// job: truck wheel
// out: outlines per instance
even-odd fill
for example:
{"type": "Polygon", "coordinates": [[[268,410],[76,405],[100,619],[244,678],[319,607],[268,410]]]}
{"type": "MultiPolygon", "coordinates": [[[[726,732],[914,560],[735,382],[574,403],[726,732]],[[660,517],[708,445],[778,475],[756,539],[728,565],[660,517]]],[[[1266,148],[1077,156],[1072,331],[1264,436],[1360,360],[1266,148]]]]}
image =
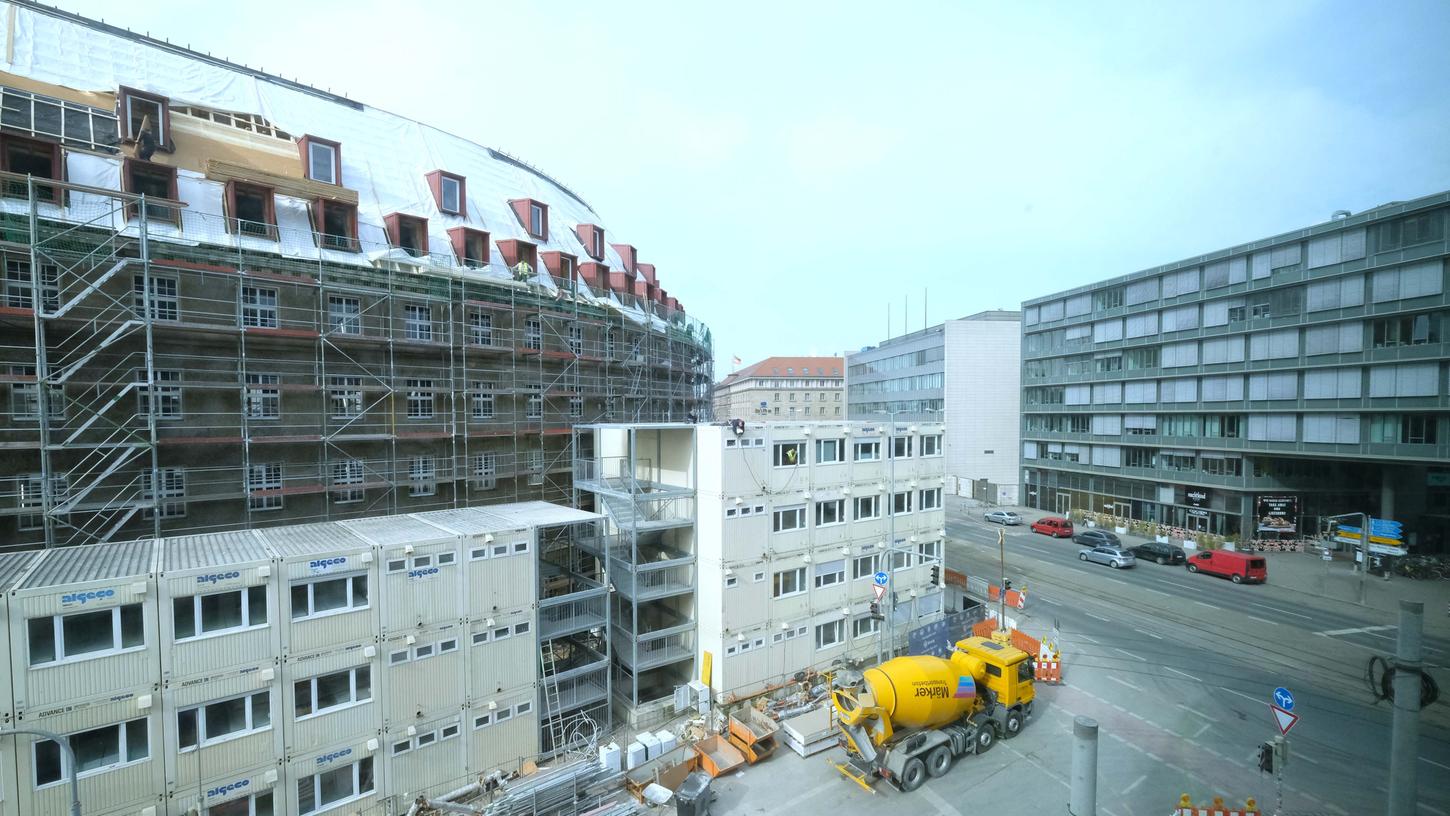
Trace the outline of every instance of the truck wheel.
{"type": "Polygon", "coordinates": [[[1243,582],[1243,578],[1240,574],[1235,574],[1231,576],[1232,582],[1238,584],[1243,582]]]}
{"type": "Polygon", "coordinates": [[[951,767],[953,759],[950,747],[946,745],[940,745],[929,753],[926,758],[926,769],[929,775],[933,778],[944,776],[951,767]]]}
{"type": "Polygon", "coordinates": [[[926,767],[920,758],[913,757],[906,762],[899,777],[900,783],[903,791],[908,792],[914,791],[922,785],[926,778],[926,767]]]}
{"type": "Polygon", "coordinates": [[[1193,564],[1187,564],[1187,572],[1194,573],[1199,572],[1197,566],[1193,564]]]}
{"type": "Polygon", "coordinates": [[[989,722],[981,722],[977,732],[974,743],[976,754],[983,754],[990,750],[995,743],[996,739],[996,734],[994,726],[989,722]]]}
{"type": "Polygon", "coordinates": [[[1004,723],[1004,738],[1010,739],[1020,734],[1023,726],[1023,714],[1019,711],[1009,711],[1006,715],[1004,723]]]}

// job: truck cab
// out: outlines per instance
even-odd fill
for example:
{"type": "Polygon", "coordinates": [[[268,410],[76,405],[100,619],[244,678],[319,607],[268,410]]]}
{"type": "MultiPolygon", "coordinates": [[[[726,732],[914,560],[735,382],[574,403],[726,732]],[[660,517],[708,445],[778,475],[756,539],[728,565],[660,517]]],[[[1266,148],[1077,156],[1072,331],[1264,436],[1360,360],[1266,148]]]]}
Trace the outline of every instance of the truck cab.
{"type": "Polygon", "coordinates": [[[1009,710],[1028,707],[1035,698],[1035,689],[1031,665],[1031,656],[1011,645],[999,643],[989,638],[974,636],[957,642],[956,648],[981,661],[984,665],[983,682],[992,693],[997,703],[1009,710]]]}

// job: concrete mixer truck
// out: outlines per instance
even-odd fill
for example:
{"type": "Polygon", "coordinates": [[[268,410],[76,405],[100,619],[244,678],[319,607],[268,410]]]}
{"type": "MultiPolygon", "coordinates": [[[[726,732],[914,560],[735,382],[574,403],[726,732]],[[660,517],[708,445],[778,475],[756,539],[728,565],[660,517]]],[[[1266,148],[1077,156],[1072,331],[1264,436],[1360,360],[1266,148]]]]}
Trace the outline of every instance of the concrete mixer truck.
{"type": "Polygon", "coordinates": [[[1015,737],[1031,715],[1035,694],[1030,655],[1012,646],[982,637],[971,637],[958,642],[949,658],[922,655],[898,657],[864,671],[855,682],[838,680],[831,696],[847,752],[846,762],[832,762],[841,773],[869,790],[877,777],[884,778],[903,791],[914,791],[929,777],[943,776],[960,755],[986,753],[1000,736],[1015,737]]]}

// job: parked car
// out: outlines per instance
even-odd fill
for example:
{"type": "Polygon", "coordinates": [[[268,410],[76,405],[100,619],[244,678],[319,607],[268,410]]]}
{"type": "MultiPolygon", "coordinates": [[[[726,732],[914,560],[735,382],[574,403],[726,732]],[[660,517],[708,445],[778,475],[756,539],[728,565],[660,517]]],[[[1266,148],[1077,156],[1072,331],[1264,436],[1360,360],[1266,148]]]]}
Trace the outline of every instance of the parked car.
{"type": "Polygon", "coordinates": [[[1020,525],[1022,521],[1021,517],[1014,512],[999,510],[984,513],[984,521],[1010,526],[1020,525]]]}
{"type": "Polygon", "coordinates": [[[1082,550],[1079,555],[1080,560],[1095,563],[1105,564],[1114,569],[1134,567],[1136,559],[1131,552],[1114,547],[1106,546],[1098,546],[1082,550]]]}
{"type": "Polygon", "coordinates": [[[1190,572],[1201,572],[1228,578],[1235,583],[1266,583],[1267,575],[1266,560],[1260,555],[1221,550],[1200,552],[1187,559],[1186,569],[1190,572]]]}
{"type": "Polygon", "coordinates": [[[1070,520],[1060,517],[1048,516],[1040,519],[1030,525],[1030,529],[1034,532],[1056,537],[1069,538],[1073,536],[1073,526],[1070,520]]]}
{"type": "Polygon", "coordinates": [[[1087,547],[1106,546],[1116,548],[1122,548],[1121,540],[1114,533],[1098,528],[1092,528],[1081,531],[1072,537],[1074,542],[1087,547]]]}
{"type": "Polygon", "coordinates": [[[1146,543],[1130,548],[1131,552],[1140,559],[1152,561],[1162,565],[1171,564],[1175,565],[1185,563],[1186,555],[1182,549],[1165,543],[1155,542],[1146,542],[1146,543]]]}

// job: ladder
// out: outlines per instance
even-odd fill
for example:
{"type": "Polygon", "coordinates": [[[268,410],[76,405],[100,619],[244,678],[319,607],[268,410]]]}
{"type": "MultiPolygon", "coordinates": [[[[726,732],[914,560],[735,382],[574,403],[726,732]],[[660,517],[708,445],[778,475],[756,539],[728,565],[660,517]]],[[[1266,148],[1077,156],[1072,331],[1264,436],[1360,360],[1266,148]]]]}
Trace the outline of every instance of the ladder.
{"type": "Polygon", "coordinates": [[[556,663],[553,640],[547,640],[541,645],[540,654],[541,678],[544,702],[544,727],[550,738],[551,745],[546,753],[557,754],[564,750],[564,722],[556,674],[556,663]]]}

